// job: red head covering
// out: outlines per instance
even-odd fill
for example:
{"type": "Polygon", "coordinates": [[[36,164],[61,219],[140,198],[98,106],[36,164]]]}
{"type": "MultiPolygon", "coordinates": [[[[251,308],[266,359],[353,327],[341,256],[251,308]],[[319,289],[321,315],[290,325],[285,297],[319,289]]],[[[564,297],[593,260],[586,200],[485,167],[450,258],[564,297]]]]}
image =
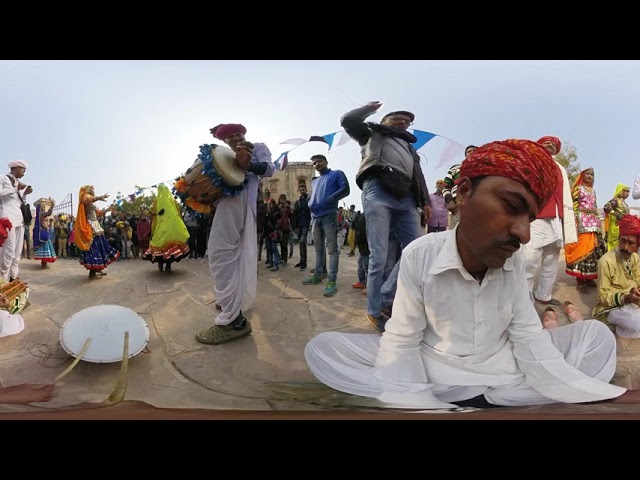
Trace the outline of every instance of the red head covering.
{"type": "Polygon", "coordinates": [[[618,222],[619,230],[621,235],[627,235],[640,236],[640,218],[634,215],[630,214],[625,214],[618,222]]]}
{"type": "Polygon", "coordinates": [[[556,154],[560,152],[561,148],[561,142],[559,138],[552,136],[542,136],[537,142],[537,143],[542,144],[545,142],[550,142],[555,146],[556,150],[556,154]]]}
{"type": "Polygon", "coordinates": [[[546,203],[553,193],[557,185],[558,166],[546,149],[538,143],[528,140],[509,139],[502,141],[496,141],[479,147],[464,160],[460,167],[460,178],[464,177],[475,178],[485,176],[502,176],[519,182],[526,186],[534,195],[540,208],[546,203]]]}
{"type": "Polygon", "coordinates": [[[220,124],[210,129],[210,133],[216,138],[220,140],[224,141],[231,135],[239,133],[245,136],[247,129],[243,125],[239,124],[220,124]]]}
{"type": "Polygon", "coordinates": [[[0,248],[4,243],[7,238],[8,238],[9,230],[11,230],[12,226],[13,226],[11,222],[8,218],[4,217],[0,219],[0,248]]]}

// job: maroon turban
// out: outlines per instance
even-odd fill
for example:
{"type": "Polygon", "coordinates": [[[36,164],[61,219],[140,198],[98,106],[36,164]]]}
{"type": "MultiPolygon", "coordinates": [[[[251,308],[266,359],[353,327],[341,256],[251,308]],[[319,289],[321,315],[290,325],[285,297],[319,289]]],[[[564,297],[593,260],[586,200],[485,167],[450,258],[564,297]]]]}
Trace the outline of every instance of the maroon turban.
{"type": "Polygon", "coordinates": [[[561,148],[561,142],[559,138],[552,136],[544,136],[538,140],[537,143],[542,144],[545,142],[550,142],[555,146],[557,155],[560,152],[561,148]]]}
{"type": "Polygon", "coordinates": [[[230,135],[241,133],[239,134],[246,135],[247,129],[243,125],[239,124],[220,124],[210,129],[210,133],[216,138],[220,140],[225,141],[230,135]]]}
{"type": "Polygon", "coordinates": [[[618,223],[620,235],[625,235],[640,236],[640,218],[631,214],[627,214],[622,216],[618,223]]]}
{"type": "Polygon", "coordinates": [[[549,153],[541,144],[528,140],[509,139],[502,141],[496,141],[479,147],[468,156],[462,163],[460,169],[460,178],[467,176],[471,179],[484,176],[501,176],[520,182],[531,191],[536,198],[539,207],[545,204],[556,189],[558,180],[558,166],[549,153]]]}

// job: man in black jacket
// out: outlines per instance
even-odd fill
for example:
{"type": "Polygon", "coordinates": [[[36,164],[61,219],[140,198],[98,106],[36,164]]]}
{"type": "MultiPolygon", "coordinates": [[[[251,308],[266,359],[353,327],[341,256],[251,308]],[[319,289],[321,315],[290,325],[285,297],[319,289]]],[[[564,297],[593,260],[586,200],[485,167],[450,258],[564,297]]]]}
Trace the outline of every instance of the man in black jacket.
{"type": "Polygon", "coordinates": [[[403,248],[423,234],[421,223],[422,214],[428,224],[431,214],[429,194],[420,164],[420,159],[412,144],[418,140],[407,129],[415,119],[413,112],[397,111],[386,114],[379,123],[365,122],[366,118],[378,111],[383,103],[374,101],[347,113],[341,118],[341,124],[349,136],[360,144],[362,160],[355,181],[362,190],[363,208],[367,226],[367,235],[370,251],[368,272],[367,297],[368,320],[380,331],[384,328],[381,290],[383,283],[390,231],[394,232],[403,248]]]}

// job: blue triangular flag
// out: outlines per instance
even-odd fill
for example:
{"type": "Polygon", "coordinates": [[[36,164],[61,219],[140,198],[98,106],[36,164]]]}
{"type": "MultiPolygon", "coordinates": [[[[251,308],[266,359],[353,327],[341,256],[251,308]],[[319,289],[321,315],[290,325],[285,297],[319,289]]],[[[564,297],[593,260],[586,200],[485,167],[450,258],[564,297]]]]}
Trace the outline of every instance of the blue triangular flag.
{"type": "Polygon", "coordinates": [[[335,135],[339,132],[334,132],[325,135],[321,138],[324,138],[326,142],[329,146],[329,150],[332,148],[335,135]]]}
{"type": "Polygon", "coordinates": [[[416,151],[421,148],[432,139],[437,135],[429,132],[413,129],[413,135],[418,139],[413,145],[416,151]]]}

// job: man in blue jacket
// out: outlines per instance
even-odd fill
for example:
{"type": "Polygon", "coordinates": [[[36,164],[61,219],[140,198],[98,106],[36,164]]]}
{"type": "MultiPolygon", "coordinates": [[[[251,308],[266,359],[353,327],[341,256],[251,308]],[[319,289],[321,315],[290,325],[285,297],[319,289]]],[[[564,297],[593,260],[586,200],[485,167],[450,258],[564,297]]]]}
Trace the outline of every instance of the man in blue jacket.
{"type": "Polygon", "coordinates": [[[314,245],[316,254],[316,264],[313,276],[302,281],[304,285],[314,285],[321,282],[325,256],[325,240],[329,253],[328,281],[323,295],[329,297],[335,295],[337,288],[336,284],[339,262],[339,250],[337,240],[337,219],[338,203],[340,199],[347,197],[350,193],[349,183],[345,174],[340,170],[332,170],[328,168],[328,161],[324,155],[312,155],[311,160],[320,175],[312,180],[312,193],[309,202],[309,208],[311,212],[314,225],[313,234],[314,245]]]}

